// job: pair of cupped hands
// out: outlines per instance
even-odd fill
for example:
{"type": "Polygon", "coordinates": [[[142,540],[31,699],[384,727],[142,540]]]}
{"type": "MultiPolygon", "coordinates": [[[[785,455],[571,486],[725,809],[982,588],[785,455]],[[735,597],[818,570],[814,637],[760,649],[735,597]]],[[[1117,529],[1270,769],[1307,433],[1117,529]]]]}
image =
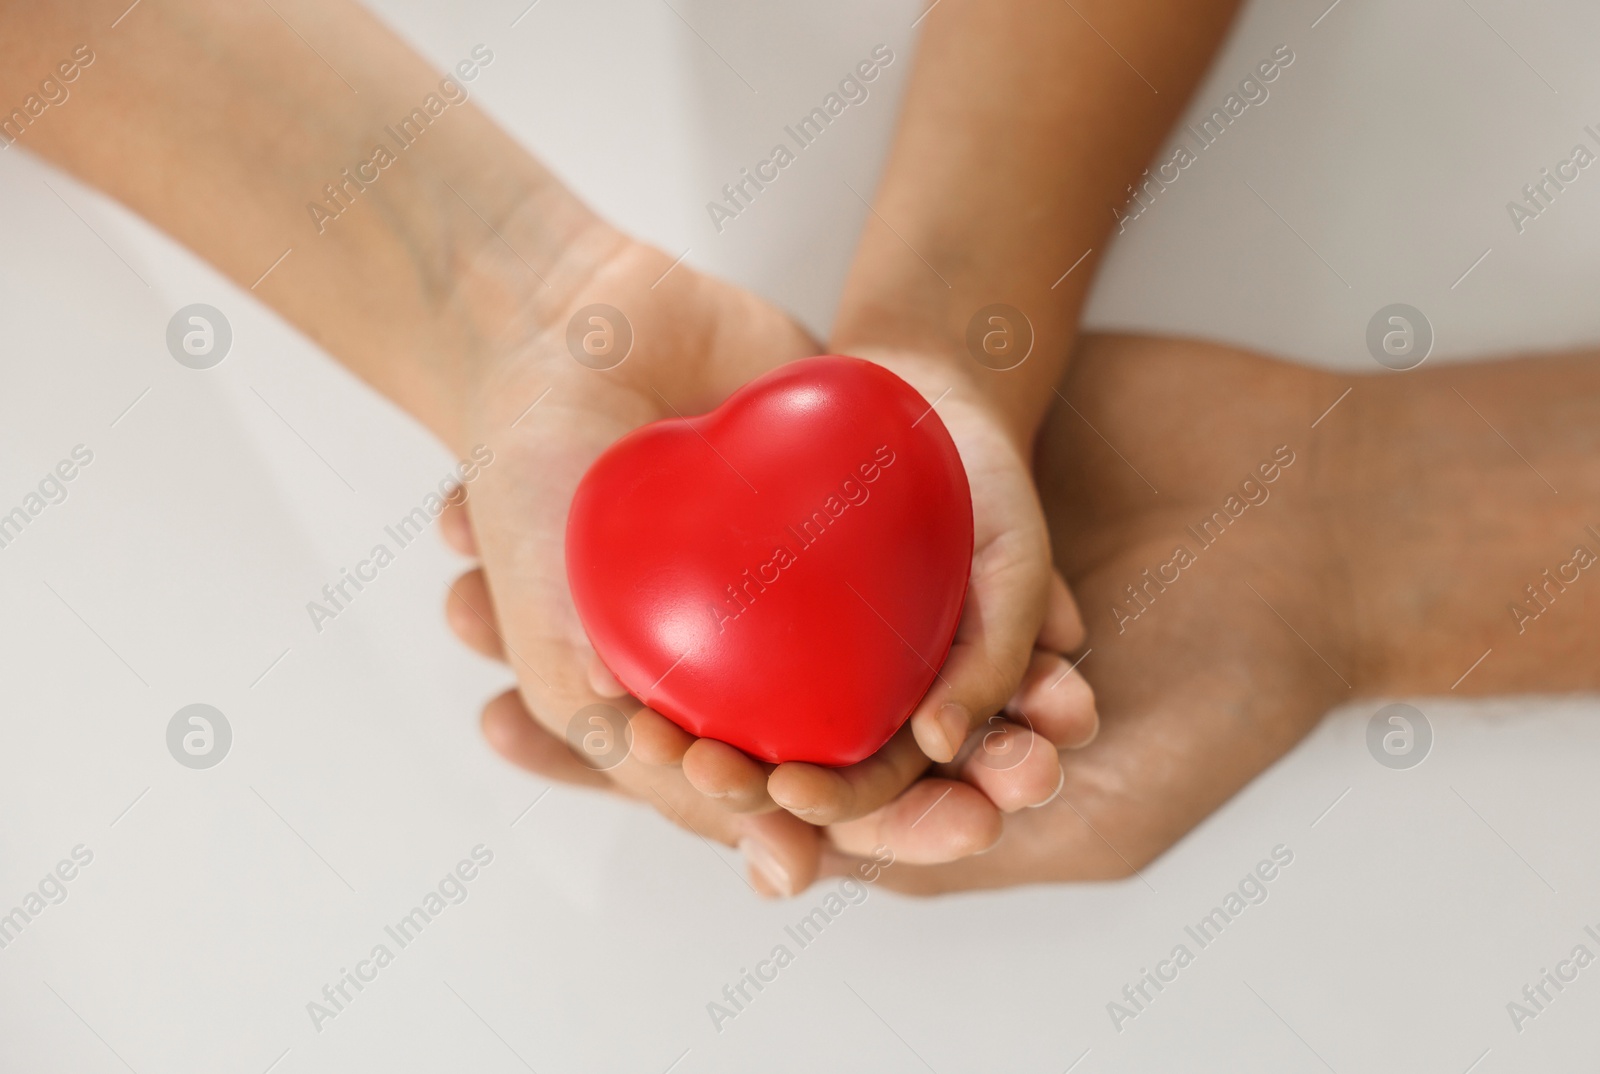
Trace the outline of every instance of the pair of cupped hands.
{"type": "Polygon", "coordinates": [[[504,758],[543,777],[637,797],[699,835],[741,849],[753,888],[766,895],[790,895],[887,847],[900,866],[934,865],[982,854],[1001,840],[1007,814],[1052,802],[1065,778],[1060,754],[1089,744],[1099,728],[1094,693],[1073,664],[1086,632],[1069,590],[1052,566],[1049,536],[1029,465],[1035,429],[1014,428],[986,396],[981,376],[1002,376],[978,366],[956,340],[942,354],[868,341],[816,341],[785,313],[750,293],[702,274],[619,234],[588,275],[565,291],[566,306],[541,317],[527,340],[478,376],[462,428],[495,451],[495,461],[440,521],[447,544],[480,563],[451,584],[445,613],[454,632],[475,651],[510,664],[518,686],[491,700],[482,713],[482,732],[504,758]],[[586,468],[616,439],[648,422],[709,411],[746,382],[789,360],[832,351],[878,361],[934,402],[960,453],[974,497],[975,548],[963,615],[941,676],[901,729],[874,755],[850,767],[763,763],[716,739],[698,739],[629,697],[596,656],[576,613],[565,578],[564,539],[568,506],[586,468]],[[565,342],[570,316],[594,302],[620,309],[632,328],[633,346],[621,364],[600,371],[575,361],[565,342]],[[629,715],[627,757],[601,771],[569,746],[568,727],[576,712],[600,702],[629,715]]]}

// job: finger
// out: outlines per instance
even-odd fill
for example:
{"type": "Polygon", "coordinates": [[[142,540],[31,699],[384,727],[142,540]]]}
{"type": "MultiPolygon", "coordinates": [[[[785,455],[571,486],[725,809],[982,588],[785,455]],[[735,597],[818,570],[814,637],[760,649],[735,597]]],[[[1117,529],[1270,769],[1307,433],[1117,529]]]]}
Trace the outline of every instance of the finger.
{"type": "Polygon", "coordinates": [[[658,766],[680,764],[686,751],[697,739],[665,717],[649,708],[640,708],[630,719],[632,742],[632,755],[644,764],[658,766]]]}
{"type": "Polygon", "coordinates": [[[477,557],[478,551],[469,512],[466,507],[466,494],[462,487],[458,486],[445,501],[445,508],[440,517],[440,533],[447,546],[463,556],[477,557]]]}
{"type": "Polygon", "coordinates": [[[819,867],[819,877],[863,876],[864,872],[871,868],[872,862],[869,858],[840,851],[830,843],[824,845],[820,856],[819,867]]]}
{"type": "Polygon", "coordinates": [[[754,866],[747,855],[746,861],[747,867],[747,880],[757,894],[767,899],[774,899],[783,897],[784,893],[767,880],[764,872],[754,866]]]}
{"type": "Polygon", "coordinates": [[[752,883],[760,893],[774,892],[782,897],[792,897],[809,887],[815,880],[819,872],[822,839],[818,830],[786,813],[777,810],[743,819],[738,848],[745,859],[752,883]]]}
{"type": "Polygon", "coordinates": [[[896,859],[887,863],[868,857],[841,853],[830,846],[824,846],[820,861],[819,877],[854,876],[863,882],[881,886],[904,895],[925,896],[972,889],[993,888],[1036,882],[1038,878],[1001,859],[1005,851],[1003,846],[994,853],[944,863],[918,864],[896,859]]]}
{"type": "Polygon", "coordinates": [[[601,773],[590,769],[571,752],[566,741],[553,735],[533,719],[516,690],[509,690],[485,704],[480,721],[482,733],[498,754],[515,765],[546,778],[580,786],[616,789],[614,784],[601,773]]]}
{"type": "Polygon", "coordinates": [[[775,808],[767,792],[768,769],[736,748],[715,739],[700,738],[694,741],[682,756],[683,775],[692,786],[727,809],[736,812],[755,812],[775,808]]]}
{"type": "Polygon", "coordinates": [[[970,739],[957,764],[957,771],[965,781],[983,792],[998,809],[1007,813],[1048,803],[1062,786],[1065,776],[1056,747],[1046,739],[1026,727],[1010,722],[996,715],[970,739]]]}
{"type": "Polygon", "coordinates": [[[483,569],[474,569],[463,574],[450,586],[445,605],[446,619],[454,635],[471,649],[491,659],[505,660],[504,644],[498,632],[495,610],[483,569]]]}
{"type": "MultiPolygon", "coordinates": [[[[648,785],[644,796],[669,820],[705,839],[736,847],[743,855],[752,888],[760,894],[788,896],[799,892],[816,880],[822,841],[821,831],[778,809],[763,814],[733,815],[688,785],[680,772],[664,769],[633,769],[648,785]]],[[[631,766],[625,765],[617,771],[626,771],[631,766]]]]}
{"type": "Polygon", "coordinates": [[[834,768],[799,762],[781,763],[767,779],[767,792],[776,803],[810,823],[821,825],[833,824],[861,817],[883,806],[907,788],[929,765],[909,726],[903,726],[884,747],[867,759],[854,765],[834,768]]]}
{"type": "Polygon", "coordinates": [[[606,698],[617,698],[627,695],[627,689],[615,677],[595,653],[591,653],[588,662],[588,678],[591,689],[597,694],[606,698]]]}
{"type": "Polygon", "coordinates": [[[1034,557],[1038,550],[1021,539],[987,549],[975,563],[966,601],[952,647],[935,683],[910,719],[916,741],[928,758],[941,763],[950,762],[966,741],[968,734],[1010,699],[1029,664],[1048,595],[1048,566],[1034,557]]]}
{"type": "MultiPolygon", "coordinates": [[[[486,739],[502,757],[535,774],[571,784],[626,793],[628,785],[651,800],[667,818],[703,836],[739,846],[747,861],[753,886],[760,894],[789,896],[812,884],[817,874],[821,837],[817,829],[779,810],[734,819],[716,803],[707,802],[676,773],[635,780],[621,787],[605,774],[589,768],[570,749],[566,741],[552,734],[533,719],[518,692],[513,690],[494,698],[484,709],[481,723],[486,739]]],[[[641,775],[652,770],[625,764],[615,772],[636,771],[641,775]]],[[[652,717],[666,724],[665,718],[645,708],[646,722],[652,717]]]]}
{"type": "Polygon", "coordinates": [[[1049,594],[1045,617],[1035,643],[1036,647],[1063,653],[1076,652],[1083,644],[1086,637],[1086,630],[1075,599],[1058,571],[1052,569],[1050,573],[1049,594]]]}
{"type": "Polygon", "coordinates": [[[1057,747],[1074,749],[1081,748],[1094,739],[1099,727],[1099,719],[1094,692],[1074,663],[1054,652],[1038,648],[1017,692],[1007,704],[1005,711],[1012,722],[1025,725],[1057,747]]]}
{"type": "Polygon", "coordinates": [[[997,645],[998,639],[981,634],[973,640],[956,640],[937,681],[908,722],[919,747],[929,759],[942,764],[952,761],[970,734],[990,715],[999,710],[1014,691],[1027,665],[997,645]]]}
{"type": "Polygon", "coordinates": [[[1002,815],[984,794],[966,783],[936,778],[920,780],[895,801],[868,816],[827,828],[830,843],[842,853],[869,857],[876,848],[885,846],[894,852],[895,860],[911,864],[928,864],[955,861],[989,849],[999,840],[1002,829],[1002,815]]]}

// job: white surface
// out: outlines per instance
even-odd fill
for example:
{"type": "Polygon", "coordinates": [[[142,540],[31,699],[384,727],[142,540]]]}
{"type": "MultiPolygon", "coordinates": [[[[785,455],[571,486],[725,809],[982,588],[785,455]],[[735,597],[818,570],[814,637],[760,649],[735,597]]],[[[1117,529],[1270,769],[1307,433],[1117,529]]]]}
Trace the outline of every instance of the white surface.
{"type": "MultiPolygon", "coordinates": [[[[81,1072],[358,1071],[1052,1071],[1153,1071],[1447,1071],[1558,1070],[1593,1060],[1600,967],[1589,969],[1519,1035],[1505,1004],[1600,924],[1596,705],[1586,702],[1420,703],[1437,729],[1433,755],[1407,773],[1380,768],[1364,749],[1366,708],[1341,714],[1134,881],[913,902],[873,890],[719,1035],[705,1006],[823,896],[762,906],[734,874],[738,862],[636,809],[558,788],[512,825],[545,788],[498,762],[476,736],[476,708],[506,677],[450,640],[437,610],[456,564],[431,535],[413,546],[319,636],[303,606],[431,487],[451,461],[424,435],[241,292],[134,219],[19,152],[0,156],[0,309],[5,367],[0,406],[0,508],[7,509],[77,443],[96,454],[69,494],[0,554],[0,913],[81,842],[95,859],[0,958],[0,1070],[81,1072]],[[1280,842],[1296,857],[1254,906],[1120,1034],[1105,1007],[1280,842]],[[477,843],[496,856],[453,906],[319,1034],[305,1007],[477,843]],[[203,374],[175,365],[162,339],[171,312],[197,300],[223,308],[235,328],[233,355],[203,374]],[[195,700],[226,712],[236,740],[219,768],[191,772],[165,752],[167,719],[195,700]]],[[[1128,230],[1092,306],[1094,324],[1217,335],[1331,365],[1369,370],[1361,333],[1377,306],[1406,300],[1434,318],[1441,357],[1600,339],[1595,293],[1600,174],[1588,174],[1521,236],[1503,206],[1600,118],[1594,9],[1578,4],[1414,3],[1402,14],[1347,0],[1311,29],[1320,1],[1255,9],[1198,100],[1211,103],[1279,42],[1298,56],[1269,99],[1128,230]],[[1243,184],[1247,180],[1350,285],[1347,289],[1243,184]],[[1449,286],[1486,247],[1494,251],[1455,291],[1449,286]]],[[[441,65],[485,41],[498,55],[477,96],[609,216],[691,260],[760,288],[824,329],[864,209],[843,183],[870,193],[908,61],[913,5],[675,3],[706,41],[654,0],[544,0],[512,30],[523,0],[460,13],[447,3],[384,3],[395,24],[441,65]],[[879,41],[899,56],[888,79],[720,237],[702,204],[879,41]]]]}

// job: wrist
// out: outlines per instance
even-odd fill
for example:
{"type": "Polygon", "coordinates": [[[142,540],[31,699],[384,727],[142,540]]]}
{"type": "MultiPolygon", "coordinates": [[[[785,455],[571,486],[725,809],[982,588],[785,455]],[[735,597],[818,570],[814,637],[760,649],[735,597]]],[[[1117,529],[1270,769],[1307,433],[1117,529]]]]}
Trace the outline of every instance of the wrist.
{"type": "Polygon", "coordinates": [[[567,196],[555,203],[538,191],[520,200],[501,219],[489,218],[497,235],[476,218],[477,234],[461,242],[438,314],[438,330],[458,339],[458,359],[446,364],[446,380],[439,393],[441,406],[429,408],[430,413],[412,412],[455,450],[464,449],[484,411],[507,391],[523,391],[530,378],[538,381],[557,351],[564,355],[566,322],[587,285],[637,245],[567,196]]]}
{"type": "Polygon", "coordinates": [[[1024,460],[1030,458],[1039,420],[1031,415],[1007,404],[1007,396],[995,391],[989,376],[992,372],[981,367],[964,351],[948,343],[936,343],[931,339],[912,346],[897,346],[880,343],[853,343],[836,338],[829,343],[830,351],[864,359],[885,367],[918,390],[937,411],[944,411],[959,407],[978,414],[996,426],[1024,460]]]}

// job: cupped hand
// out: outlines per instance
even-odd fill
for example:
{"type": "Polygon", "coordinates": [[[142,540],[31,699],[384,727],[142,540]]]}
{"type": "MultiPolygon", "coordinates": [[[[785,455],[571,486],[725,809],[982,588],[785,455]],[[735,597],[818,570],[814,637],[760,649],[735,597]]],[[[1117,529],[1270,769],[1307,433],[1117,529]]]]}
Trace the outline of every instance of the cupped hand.
{"type": "MultiPolygon", "coordinates": [[[[875,348],[854,352],[889,368],[920,390],[949,431],[965,466],[973,498],[974,553],[966,601],[950,653],[938,677],[899,735],[901,745],[849,769],[832,770],[810,765],[782,765],[766,781],[771,798],[789,807],[832,799],[840,806],[804,814],[817,822],[835,825],[886,807],[919,830],[915,840],[896,849],[904,861],[946,860],[959,847],[986,849],[987,841],[952,841],[947,826],[936,823],[922,794],[895,800],[924,756],[967,787],[944,782],[934,789],[942,811],[951,798],[976,788],[999,811],[1010,812],[1049,801],[1063,780],[1057,749],[1080,749],[1094,738],[1098,724],[1094,695],[1072,657],[1083,645],[1084,628],[1072,596],[1052,565],[1048,531],[1029,464],[1032,437],[1010,428],[962,369],[965,359],[875,348]]],[[[982,800],[963,803],[969,822],[982,814],[982,800]]],[[[998,832],[998,815],[986,818],[985,830],[998,832]]]]}
{"type": "MultiPolygon", "coordinates": [[[[572,292],[565,311],[523,348],[482,375],[467,427],[497,455],[471,488],[470,515],[447,515],[446,533],[484,565],[456,582],[448,599],[451,624],[475,649],[507,660],[519,677],[518,703],[498,698],[485,713],[485,728],[501,752],[535,770],[596,782],[563,763],[556,745],[585,740],[586,725],[570,736],[569,726],[587,706],[605,702],[632,709],[628,758],[604,774],[622,789],[647,798],[672,819],[730,843],[758,830],[797,888],[809,879],[804,832],[772,814],[775,802],[816,825],[859,817],[893,800],[926,770],[930,753],[954,779],[929,780],[900,805],[911,809],[931,791],[941,811],[919,827],[925,860],[949,860],[984,848],[998,832],[998,812],[1047,800],[1061,780],[1054,746],[1079,744],[1094,735],[1093,699],[1060,655],[1082,636],[1075,611],[1045,558],[1042,520],[1021,453],[986,412],[959,396],[939,402],[939,412],[957,440],[974,489],[978,531],[972,588],[949,663],[910,723],[876,755],[850,768],[762,764],[719,741],[694,738],[660,715],[622,700],[625,692],[594,655],[572,605],[565,578],[564,539],[567,506],[585,469],[613,441],[647,421],[708,411],[748,380],[819,347],[782,313],[746,292],[709,279],[649,248],[619,241],[618,250],[572,292]],[[566,325],[576,317],[579,341],[594,331],[594,353],[573,354],[566,325]],[[633,340],[625,355],[605,350],[628,334],[633,340]],[[1008,702],[1012,720],[990,720],[1008,702]]],[[[909,362],[885,362],[905,375],[909,362]]]]}
{"type": "Polygon", "coordinates": [[[481,653],[507,661],[517,677],[517,690],[491,701],[482,714],[487,739],[508,759],[548,776],[620,790],[649,802],[668,818],[727,844],[745,844],[746,854],[769,890],[798,891],[815,875],[817,848],[815,829],[781,810],[742,817],[691,787],[678,767],[663,764],[693,741],[674,724],[631,701],[596,657],[577,615],[567,586],[564,547],[568,506],[587,467],[615,440],[647,422],[708,411],[742,384],[788,360],[816,353],[817,344],[785,314],[755,296],[697,273],[657,250],[615,236],[578,279],[552,278],[548,286],[559,295],[525,340],[508,340],[502,355],[474,372],[462,425],[467,442],[487,445],[495,454],[470,485],[466,508],[448,511],[442,524],[451,544],[482,562],[451,586],[446,613],[457,634],[481,653]]]}
{"type": "Polygon", "coordinates": [[[1093,684],[1104,721],[1095,742],[1063,758],[1064,782],[1048,806],[1005,817],[1004,833],[991,853],[957,863],[920,865],[898,851],[924,838],[901,803],[831,829],[827,869],[842,870],[887,844],[898,864],[882,874],[886,886],[923,893],[1034,882],[1122,878],[1135,875],[1302,737],[1329,707],[1357,696],[1361,664],[1349,562],[1352,543],[1341,520],[1356,517],[1375,492],[1338,447],[1339,425],[1312,430],[1311,424],[1346,386],[1335,378],[1228,348],[1185,341],[1100,337],[1082,343],[1062,390],[1073,406],[1058,406],[1042,434],[1037,467],[1058,561],[1086,610],[1088,656],[1081,669],[1093,684]],[[1206,546],[1188,528],[1263,492],[1270,498],[1249,507],[1206,546]],[[1282,448],[1295,460],[1265,484],[1258,468],[1282,448]],[[1180,545],[1195,557],[1187,567],[1172,566],[1180,545]]]}

